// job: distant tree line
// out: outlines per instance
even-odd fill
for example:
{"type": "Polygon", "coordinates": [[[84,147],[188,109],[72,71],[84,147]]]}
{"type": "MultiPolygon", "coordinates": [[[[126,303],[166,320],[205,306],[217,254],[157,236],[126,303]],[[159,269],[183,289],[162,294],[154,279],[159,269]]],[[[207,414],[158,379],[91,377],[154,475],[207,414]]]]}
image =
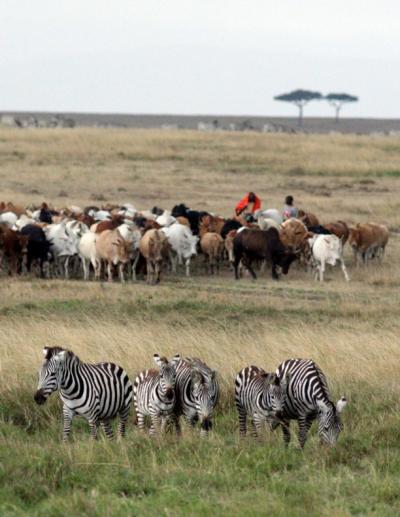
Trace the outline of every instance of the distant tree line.
{"type": "Polygon", "coordinates": [[[340,112],[344,104],[359,101],[358,97],[344,93],[330,93],[324,97],[321,93],[307,90],[298,89],[291,92],[279,95],[274,97],[275,100],[293,103],[299,108],[299,125],[302,126],[303,122],[303,110],[305,105],[314,100],[327,100],[331,106],[335,108],[335,118],[336,124],[339,120],[340,112]]]}

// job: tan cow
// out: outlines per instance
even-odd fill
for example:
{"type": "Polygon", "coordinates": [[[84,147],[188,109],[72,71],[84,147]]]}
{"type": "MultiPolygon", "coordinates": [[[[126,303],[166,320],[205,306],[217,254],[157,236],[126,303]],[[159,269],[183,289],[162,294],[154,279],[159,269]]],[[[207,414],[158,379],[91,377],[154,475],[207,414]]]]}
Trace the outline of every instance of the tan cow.
{"type": "Polygon", "coordinates": [[[199,228],[199,233],[201,237],[207,233],[216,233],[220,234],[223,227],[225,223],[224,219],[218,216],[215,216],[208,214],[203,216],[200,223],[199,228]]]}
{"type": "Polygon", "coordinates": [[[157,229],[149,229],[143,236],[140,242],[139,248],[140,252],[146,260],[147,268],[147,284],[154,285],[160,281],[161,269],[163,260],[168,258],[170,254],[169,253],[170,247],[166,235],[161,231],[157,229]]]}
{"type": "Polygon", "coordinates": [[[224,250],[224,241],[221,236],[217,233],[213,232],[207,232],[201,237],[200,244],[201,249],[204,255],[204,261],[206,268],[210,267],[210,271],[213,276],[214,272],[214,265],[217,269],[217,273],[219,273],[219,264],[222,259],[224,250]]]}
{"type": "Polygon", "coordinates": [[[280,233],[280,239],[283,245],[295,253],[299,253],[299,259],[303,264],[307,264],[310,257],[310,248],[308,240],[313,234],[310,233],[304,223],[298,219],[294,218],[290,218],[282,223],[280,233]]]}
{"type": "Polygon", "coordinates": [[[113,278],[113,266],[118,266],[119,277],[121,282],[125,281],[123,272],[125,264],[130,260],[130,251],[131,243],[127,242],[121,235],[119,231],[116,229],[114,230],[106,230],[96,236],[95,244],[96,256],[95,278],[100,280],[101,268],[101,261],[103,260],[107,263],[108,281],[111,282],[113,278]]]}
{"type": "Polygon", "coordinates": [[[233,245],[233,241],[235,237],[237,234],[237,230],[231,230],[226,236],[224,244],[226,252],[227,252],[230,264],[233,264],[234,262],[233,245]]]}
{"type": "Polygon", "coordinates": [[[358,223],[355,227],[350,229],[349,244],[353,250],[355,264],[358,266],[360,262],[367,264],[368,260],[378,257],[381,261],[384,256],[385,250],[389,237],[389,231],[386,226],[374,223],[358,223]]]}

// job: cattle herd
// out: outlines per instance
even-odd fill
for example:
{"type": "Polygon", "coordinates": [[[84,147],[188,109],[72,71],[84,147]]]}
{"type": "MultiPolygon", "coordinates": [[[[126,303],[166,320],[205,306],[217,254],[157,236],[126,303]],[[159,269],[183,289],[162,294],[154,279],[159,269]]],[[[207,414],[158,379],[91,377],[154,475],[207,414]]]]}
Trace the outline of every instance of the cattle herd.
{"type": "Polygon", "coordinates": [[[135,281],[138,274],[150,284],[159,283],[162,270],[176,273],[178,265],[185,265],[186,276],[190,275],[191,259],[199,254],[203,256],[205,270],[212,274],[218,272],[224,261],[234,270],[237,280],[245,267],[255,279],[254,263],[271,266],[272,278],[278,279],[280,273],[287,274],[292,261],[297,261],[314,271],[315,277],[323,281],[326,264],[340,263],[345,279],[349,278],[343,258],[343,248],[347,241],[354,253],[355,265],[376,259],[382,260],[389,237],[387,226],[374,223],[363,223],[350,227],[343,221],[336,221],[321,225],[316,215],[299,210],[298,218],[283,219],[282,211],[272,209],[226,219],[205,211],[190,210],[185,204],[176,205],[170,211],[155,207],[150,210],[139,211],[131,204],[81,207],[74,206],[57,210],[44,203],[40,206],[20,207],[11,202],[0,202],[0,266],[12,276],[32,271],[43,277],[58,276],[100,280],[106,276],[111,282],[117,275],[122,283],[128,277],[135,281]]]}
{"type": "MultiPolygon", "coordinates": [[[[183,358],[177,353],[171,360],[154,353],[155,368],[144,370],[138,374],[132,386],[127,373],[123,368],[113,363],[88,364],[81,361],[73,352],[57,347],[43,348],[44,360],[39,372],[39,382],[34,397],[35,402],[42,405],[54,391],[59,390],[63,406],[64,425],[63,439],[68,440],[74,416],[83,416],[90,425],[92,437],[96,438],[99,425],[103,427],[108,438],[114,438],[110,421],[119,416],[119,436],[124,436],[133,398],[136,415],[136,423],[140,431],[146,432],[146,418],[150,420],[150,436],[160,435],[169,428],[181,435],[180,419],[182,415],[191,427],[200,424],[200,437],[207,437],[213,425],[213,418],[219,395],[219,385],[216,372],[198,358],[183,358]]],[[[290,420],[297,420],[299,428],[298,438],[300,447],[304,447],[308,432],[314,420],[318,419],[318,433],[322,444],[335,445],[342,427],[340,414],[347,402],[343,396],[335,405],[331,400],[325,375],[313,361],[308,359],[289,359],[280,364],[274,374],[255,366],[244,367],[236,376],[234,382],[234,395],[239,421],[240,436],[245,437],[247,416],[252,420],[254,436],[260,437],[266,423],[272,430],[281,427],[285,444],[290,442],[290,420]]]]}

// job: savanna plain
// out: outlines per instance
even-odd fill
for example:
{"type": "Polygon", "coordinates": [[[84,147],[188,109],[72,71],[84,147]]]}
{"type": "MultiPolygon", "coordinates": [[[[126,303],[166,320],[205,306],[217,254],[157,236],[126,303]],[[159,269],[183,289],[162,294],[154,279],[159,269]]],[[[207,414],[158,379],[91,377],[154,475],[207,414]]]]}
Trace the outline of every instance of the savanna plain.
{"type": "Polygon", "coordinates": [[[246,276],[236,282],[227,266],[215,277],[205,276],[201,256],[195,261],[192,278],[168,274],[157,287],[147,286],[143,280],[118,284],[0,276],[0,515],[13,515],[387,515],[398,514],[400,507],[400,354],[399,334],[400,240],[400,138],[391,137],[324,135],[272,135],[176,131],[92,129],[54,130],[7,130],[0,130],[0,163],[1,199],[26,205],[46,200],[57,206],[130,202],[143,209],[156,205],[170,209],[177,202],[230,217],[236,201],[251,189],[261,197],[264,206],[281,208],[285,194],[293,194],[297,205],[316,214],[322,223],[341,219],[350,224],[369,221],[387,224],[391,234],[384,262],[355,269],[350,250],[344,249],[351,280],[347,285],[340,270],[329,270],[322,286],[297,265],[276,283],[267,271],[254,282],[246,276]],[[90,440],[87,422],[74,420],[72,442],[61,444],[61,403],[55,393],[44,407],[33,402],[43,345],[68,347],[87,362],[114,361],[125,367],[132,380],[139,371],[152,365],[152,354],[198,356],[218,371],[222,393],[211,437],[200,442],[198,431],[186,428],[180,441],[172,433],[155,440],[138,434],[131,415],[125,441],[90,440]],[[250,436],[240,442],[233,398],[233,375],[246,365],[257,364],[270,372],[289,357],[313,358],[327,375],[333,400],[345,395],[349,403],[343,413],[344,429],[335,448],[320,447],[315,423],[303,451],[297,448],[296,425],[292,425],[292,443],[285,449],[280,432],[267,432],[260,444],[250,436]]]}

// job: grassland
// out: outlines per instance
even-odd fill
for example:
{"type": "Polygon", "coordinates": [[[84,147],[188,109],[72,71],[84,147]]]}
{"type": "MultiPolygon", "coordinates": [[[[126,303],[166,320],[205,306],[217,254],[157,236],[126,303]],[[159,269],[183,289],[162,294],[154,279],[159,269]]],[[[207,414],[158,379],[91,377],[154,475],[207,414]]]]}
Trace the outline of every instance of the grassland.
{"type": "Polygon", "coordinates": [[[328,272],[326,285],[315,284],[307,273],[295,268],[277,284],[267,275],[254,282],[246,278],[236,283],[227,269],[217,278],[206,277],[198,263],[192,278],[167,277],[159,287],[148,287],[141,282],[125,285],[0,277],[0,515],[187,515],[307,515],[395,515],[400,505],[400,404],[399,289],[400,283],[399,238],[400,141],[394,138],[228,134],[205,135],[187,132],[100,130],[7,131],[0,131],[0,160],[1,198],[25,204],[50,199],[56,206],[93,203],[100,196],[109,201],[130,201],[142,208],[184,201],[192,206],[230,215],[235,201],[251,187],[271,207],[281,205],[284,194],[293,193],[298,204],[318,214],[325,221],[341,218],[349,222],[372,220],[388,224],[393,234],[384,263],[355,271],[348,256],[351,283],[346,285],[339,270],[328,272]],[[124,366],[132,376],[151,364],[152,353],[198,355],[218,370],[223,392],[212,438],[200,444],[197,434],[186,429],[180,442],[173,436],[151,441],[130,425],[125,443],[90,442],[86,422],[74,422],[72,443],[60,445],[61,413],[57,395],[44,407],[35,406],[32,398],[43,345],[68,346],[87,361],[113,360],[124,366]],[[320,448],[314,428],[303,452],[297,449],[295,435],[289,449],[284,448],[280,434],[267,434],[262,444],[239,440],[232,398],[233,374],[250,362],[272,371],[285,357],[313,357],[327,374],[335,400],[344,393],[350,402],[343,416],[345,428],[335,449],[320,448]]]}

